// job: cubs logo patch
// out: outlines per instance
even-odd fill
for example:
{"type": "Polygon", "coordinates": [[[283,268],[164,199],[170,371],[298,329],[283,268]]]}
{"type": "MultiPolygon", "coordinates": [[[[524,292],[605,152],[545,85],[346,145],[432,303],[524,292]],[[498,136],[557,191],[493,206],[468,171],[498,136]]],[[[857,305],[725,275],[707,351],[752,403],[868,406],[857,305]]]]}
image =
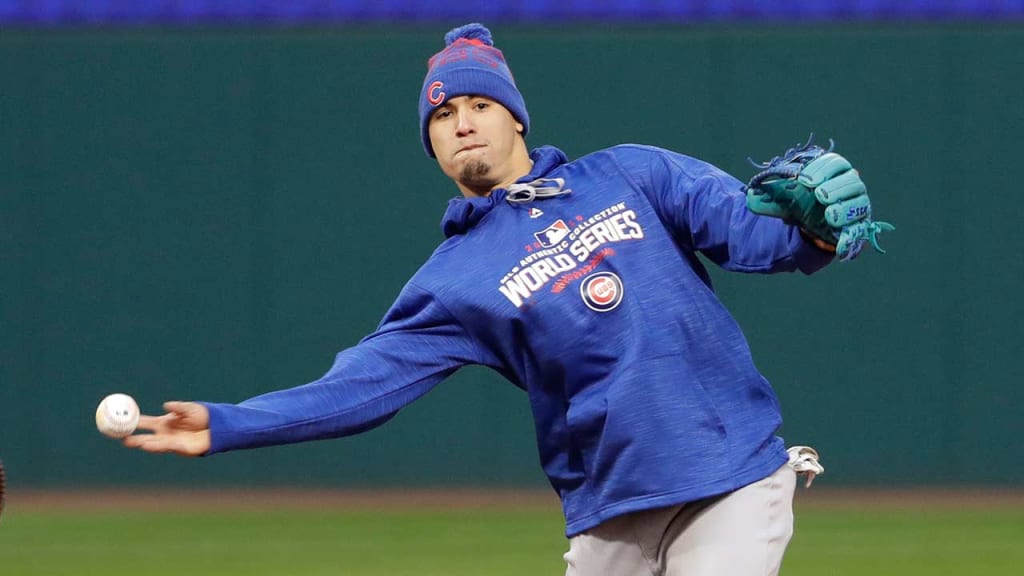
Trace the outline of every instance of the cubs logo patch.
{"type": "Polygon", "coordinates": [[[581,282],[580,289],[582,299],[589,309],[600,312],[607,312],[617,307],[622,300],[624,291],[623,283],[616,274],[609,272],[600,272],[587,277],[581,282]]]}
{"type": "Polygon", "coordinates": [[[547,248],[551,247],[557,244],[569,234],[569,228],[561,218],[547,228],[534,234],[535,238],[542,247],[547,248]]]}
{"type": "Polygon", "coordinates": [[[437,106],[445,100],[446,93],[442,91],[444,84],[440,81],[435,81],[429,86],[427,94],[427,98],[431,105],[437,106]]]}

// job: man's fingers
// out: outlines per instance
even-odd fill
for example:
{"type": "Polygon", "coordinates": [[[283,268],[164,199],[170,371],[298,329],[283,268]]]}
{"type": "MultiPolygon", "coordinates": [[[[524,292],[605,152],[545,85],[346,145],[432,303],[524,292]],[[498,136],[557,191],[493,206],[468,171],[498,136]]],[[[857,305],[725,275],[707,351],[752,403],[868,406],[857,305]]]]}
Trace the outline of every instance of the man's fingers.
{"type": "Polygon", "coordinates": [[[170,412],[160,416],[140,415],[136,429],[151,432],[155,434],[170,433],[177,431],[189,431],[196,432],[208,429],[209,418],[204,408],[197,413],[170,412]]]}
{"type": "Polygon", "coordinates": [[[123,444],[127,447],[141,449],[150,452],[163,452],[168,450],[173,441],[170,437],[153,434],[144,434],[142,435],[132,435],[123,439],[123,444]]]}
{"type": "Polygon", "coordinates": [[[122,442],[124,446],[154,453],[173,453],[185,456],[199,456],[207,453],[211,446],[211,438],[209,428],[209,412],[204,405],[196,402],[169,401],[162,404],[167,413],[159,416],[141,415],[136,429],[144,432],[125,437],[122,442]]]}
{"type": "Polygon", "coordinates": [[[191,402],[175,401],[168,401],[163,403],[163,407],[167,412],[180,413],[187,413],[191,405],[195,404],[191,402]]]}
{"type": "Polygon", "coordinates": [[[125,447],[134,448],[153,453],[173,453],[186,456],[198,456],[207,452],[210,447],[209,432],[193,432],[172,434],[145,434],[128,436],[122,440],[125,447]]]}
{"type": "Polygon", "coordinates": [[[174,415],[166,414],[161,416],[140,415],[137,429],[152,431],[156,431],[165,428],[169,419],[174,415]]]}
{"type": "Polygon", "coordinates": [[[202,404],[191,402],[166,402],[163,406],[168,412],[160,416],[140,415],[137,429],[153,432],[158,432],[175,429],[197,431],[206,429],[209,424],[209,412],[202,404]]]}
{"type": "Polygon", "coordinates": [[[205,406],[196,402],[168,401],[163,404],[164,409],[169,413],[176,415],[182,422],[184,428],[199,429],[207,427],[209,423],[209,413],[205,406]]]}

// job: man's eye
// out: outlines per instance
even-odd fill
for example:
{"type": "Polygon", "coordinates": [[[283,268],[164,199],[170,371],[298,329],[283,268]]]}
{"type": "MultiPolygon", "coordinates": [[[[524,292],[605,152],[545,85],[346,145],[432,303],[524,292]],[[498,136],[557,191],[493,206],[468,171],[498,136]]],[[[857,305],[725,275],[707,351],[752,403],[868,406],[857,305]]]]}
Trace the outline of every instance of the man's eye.
{"type": "Polygon", "coordinates": [[[476,102],[475,106],[477,110],[482,110],[487,108],[491,105],[487,102],[476,102]]]}
{"type": "Polygon", "coordinates": [[[440,110],[433,116],[437,119],[447,118],[451,115],[451,111],[450,110],[442,109],[444,110],[440,110]]]}

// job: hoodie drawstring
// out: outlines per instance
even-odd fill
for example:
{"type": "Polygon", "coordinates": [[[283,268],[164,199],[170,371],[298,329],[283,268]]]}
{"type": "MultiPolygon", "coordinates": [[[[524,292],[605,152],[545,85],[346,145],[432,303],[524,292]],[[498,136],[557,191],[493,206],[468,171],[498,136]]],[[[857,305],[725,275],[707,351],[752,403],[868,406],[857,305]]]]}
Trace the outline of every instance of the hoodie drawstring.
{"type": "Polygon", "coordinates": [[[508,186],[506,199],[509,203],[516,204],[520,204],[532,202],[535,198],[546,198],[560,195],[570,193],[572,189],[564,189],[565,182],[563,178],[539,178],[528,183],[516,183],[508,186]]]}

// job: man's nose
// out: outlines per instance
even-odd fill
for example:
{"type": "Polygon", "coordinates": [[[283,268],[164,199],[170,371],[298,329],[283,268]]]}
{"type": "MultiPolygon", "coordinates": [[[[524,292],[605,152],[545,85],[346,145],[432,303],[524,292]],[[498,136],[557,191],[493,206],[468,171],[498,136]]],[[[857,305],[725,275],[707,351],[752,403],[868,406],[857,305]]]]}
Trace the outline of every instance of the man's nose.
{"type": "Polygon", "coordinates": [[[457,134],[460,136],[464,136],[475,132],[475,126],[468,114],[461,113],[458,115],[457,134]]]}

